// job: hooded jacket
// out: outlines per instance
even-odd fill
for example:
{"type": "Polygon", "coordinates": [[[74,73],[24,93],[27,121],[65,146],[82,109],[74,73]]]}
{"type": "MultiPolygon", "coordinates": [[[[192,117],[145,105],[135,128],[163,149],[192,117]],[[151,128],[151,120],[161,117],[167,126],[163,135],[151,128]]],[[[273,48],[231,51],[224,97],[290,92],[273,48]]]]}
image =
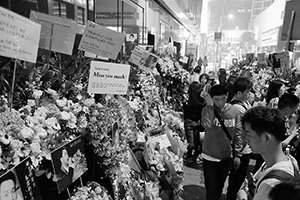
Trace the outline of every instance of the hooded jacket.
{"type": "Polygon", "coordinates": [[[217,108],[213,106],[208,105],[203,109],[201,117],[201,123],[205,130],[205,135],[202,149],[204,154],[220,160],[224,160],[228,159],[232,157],[232,153],[234,153],[234,156],[238,156],[241,157],[242,155],[243,144],[242,139],[242,132],[241,117],[240,113],[236,107],[230,104],[226,103],[222,111],[217,108]],[[222,118],[227,129],[233,139],[234,145],[234,152],[232,152],[230,142],[226,134],[223,130],[219,121],[215,115],[214,110],[215,108],[220,116],[222,118]],[[209,119],[210,125],[205,124],[209,119]]]}

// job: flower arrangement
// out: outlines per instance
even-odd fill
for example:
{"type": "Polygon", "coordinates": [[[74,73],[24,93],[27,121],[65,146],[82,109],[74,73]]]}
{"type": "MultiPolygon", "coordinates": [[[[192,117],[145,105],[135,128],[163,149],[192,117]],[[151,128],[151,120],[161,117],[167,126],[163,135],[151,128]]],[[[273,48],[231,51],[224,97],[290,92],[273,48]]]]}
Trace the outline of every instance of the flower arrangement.
{"type": "Polygon", "coordinates": [[[99,184],[95,182],[90,182],[85,186],[79,187],[77,188],[75,193],[68,199],[71,200],[100,200],[98,199],[105,200],[112,200],[112,199],[105,188],[99,184]]]}

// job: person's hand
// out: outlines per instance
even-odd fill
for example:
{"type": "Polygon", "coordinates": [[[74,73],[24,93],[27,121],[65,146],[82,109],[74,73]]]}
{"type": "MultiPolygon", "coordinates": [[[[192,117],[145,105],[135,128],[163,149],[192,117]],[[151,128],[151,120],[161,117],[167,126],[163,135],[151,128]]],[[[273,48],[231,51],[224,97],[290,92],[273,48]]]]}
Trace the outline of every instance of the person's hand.
{"type": "Polygon", "coordinates": [[[241,163],[241,161],[239,157],[234,157],[233,164],[234,169],[237,170],[239,167],[241,163]]]}
{"type": "Polygon", "coordinates": [[[203,99],[204,98],[205,101],[207,105],[209,105],[213,106],[213,101],[210,95],[211,94],[206,93],[208,92],[202,91],[200,95],[203,99]]]}
{"type": "Polygon", "coordinates": [[[211,128],[213,124],[213,116],[211,115],[213,115],[208,109],[206,113],[204,113],[203,121],[203,125],[209,128],[211,128]]]}

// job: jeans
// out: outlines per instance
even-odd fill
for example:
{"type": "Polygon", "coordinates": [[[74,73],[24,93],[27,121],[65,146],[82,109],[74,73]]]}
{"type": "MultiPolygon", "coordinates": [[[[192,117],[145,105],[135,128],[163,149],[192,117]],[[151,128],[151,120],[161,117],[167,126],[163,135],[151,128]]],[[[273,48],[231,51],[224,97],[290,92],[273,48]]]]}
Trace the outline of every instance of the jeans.
{"type": "Polygon", "coordinates": [[[190,145],[187,147],[187,152],[186,157],[189,158],[193,158],[194,161],[196,161],[201,152],[202,147],[201,149],[200,133],[198,130],[194,130],[193,133],[194,148],[191,148],[190,145]],[[193,152],[194,149],[194,154],[193,152]]]}
{"type": "Polygon", "coordinates": [[[238,169],[235,170],[234,168],[231,169],[229,177],[229,182],[227,190],[227,200],[236,200],[237,193],[245,180],[246,175],[248,167],[250,160],[251,154],[243,154],[241,158],[241,163],[238,169]]]}
{"type": "Polygon", "coordinates": [[[206,194],[206,200],[220,200],[225,181],[228,174],[231,168],[232,164],[232,159],[223,160],[219,162],[214,162],[203,159],[203,169],[205,182],[206,194]]]}

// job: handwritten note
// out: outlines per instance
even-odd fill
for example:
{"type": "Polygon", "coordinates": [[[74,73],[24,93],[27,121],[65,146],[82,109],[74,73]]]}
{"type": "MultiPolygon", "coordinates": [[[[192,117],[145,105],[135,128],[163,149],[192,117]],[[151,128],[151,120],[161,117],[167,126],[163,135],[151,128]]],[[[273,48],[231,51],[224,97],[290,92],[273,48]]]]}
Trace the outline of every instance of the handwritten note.
{"type": "Polygon", "coordinates": [[[30,20],[4,8],[0,7],[0,55],[14,58],[34,63],[36,62],[39,40],[40,36],[41,26],[38,24],[30,20]]]}
{"type": "Polygon", "coordinates": [[[118,54],[125,39],[125,34],[110,30],[104,27],[93,22],[88,21],[83,36],[79,45],[79,49],[84,51],[98,55],[104,57],[116,60],[118,54]]]}
{"type": "Polygon", "coordinates": [[[127,92],[128,86],[128,82],[130,69],[130,65],[117,64],[111,63],[100,62],[92,61],[91,64],[89,80],[88,89],[88,93],[101,94],[126,94],[127,92]]]}

